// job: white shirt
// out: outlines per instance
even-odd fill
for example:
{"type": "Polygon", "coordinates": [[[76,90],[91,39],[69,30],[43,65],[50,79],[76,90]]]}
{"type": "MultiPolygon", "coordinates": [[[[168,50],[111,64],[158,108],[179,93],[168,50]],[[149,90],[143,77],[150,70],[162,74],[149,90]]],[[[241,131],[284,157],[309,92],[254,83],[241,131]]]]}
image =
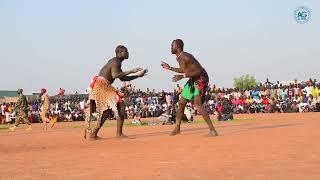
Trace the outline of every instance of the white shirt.
{"type": "Polygon", "coordinates": [[[303,91],[305,91],[307,96],[308,98],[311,93],[311,85],[309,88],[308,86],[304,88],[303,91]]]}
{"type": "Polygon", "coordinates": [[[235,95],[237,96],[235,97],[239,99],[241,96],[242,95],[241,92],[237,92],[235,95]]]}
{"type": "Polygon", "coordinates": [[[248,90],[245,91],[245,96],[248,97],[250,96],[251,92],[248,90]]]}
{"type": "Polygon", "coordinates": [[[81,111],[82,110],[84,110],[85,106],[85,101],[81,101],[80,104],[81,111]]]}
{"type": "Polygon", "coordinates": [[[230,98],[230,94],[228,94],[224,95],[225,98],[229,100],[230,98]]]}
{"type": "Polygon", "coordinates": [[[261,99],[256,99],[255,101],[257,104],[262,102],[261,99]]]}
{"type": "Polygon", "coordinates": [[[5,106],[3,105],[1,105],[1,114],[6,114],[4,112],[5,106]]]}

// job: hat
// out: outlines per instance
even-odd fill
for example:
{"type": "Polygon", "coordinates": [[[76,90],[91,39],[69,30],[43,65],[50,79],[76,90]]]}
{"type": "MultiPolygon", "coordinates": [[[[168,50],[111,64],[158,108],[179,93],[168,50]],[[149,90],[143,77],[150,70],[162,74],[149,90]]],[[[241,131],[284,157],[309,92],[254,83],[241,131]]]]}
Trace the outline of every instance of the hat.
{"type": "Polygon", "coordinates": [[[23,91],[23,89],[18,89],[17,92],[19,94],[21,94],[23,91]]]}
{"type": "Polygon", "coordinates": [[[46,93],[47,90],[44,88],[42,88],[41,91],[41,93],[46,93]]]}

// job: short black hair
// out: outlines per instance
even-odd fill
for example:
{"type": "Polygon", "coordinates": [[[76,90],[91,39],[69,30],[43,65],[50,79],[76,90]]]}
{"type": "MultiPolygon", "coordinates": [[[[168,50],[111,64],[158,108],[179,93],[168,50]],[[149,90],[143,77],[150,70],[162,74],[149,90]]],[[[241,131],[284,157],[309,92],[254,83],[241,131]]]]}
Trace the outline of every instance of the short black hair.
{"type": "Polygon", "coordinates": [[[115,50],[116,55],[117,54],[121,52],[122,50],[127,49],[126,47],[122,45],[118,45],[115,50]]]}
{"type": "Polygon", "coordinates": [[[174,40],[178,46],[179,47],[182,49],[184,48],[184,44],[182,40],[181,39],[177,39],[175,40],[174,40]]]}

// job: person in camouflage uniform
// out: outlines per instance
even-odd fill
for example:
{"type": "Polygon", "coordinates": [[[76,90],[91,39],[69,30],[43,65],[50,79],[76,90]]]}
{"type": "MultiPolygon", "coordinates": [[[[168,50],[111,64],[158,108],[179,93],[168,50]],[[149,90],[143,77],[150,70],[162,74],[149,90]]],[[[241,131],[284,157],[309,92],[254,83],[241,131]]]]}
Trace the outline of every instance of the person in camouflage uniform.
{"type": "Polygon", "coordinates": [[[28,103],[26,98],[24,94],[23,96],[23,91],[22,89],[18,89],[17,94],[18,92],[18,98],[15,109],[17,113],[15,120],[15,125],[12,127],[8,129],[13,132],[20,123],[20,120],[23,119],[23,120],[27,125],[28,123],[28,128],[25,130],[29,131],[32,130],[31,124],[28,119],[27,117],[28,111],[28,103]]]}

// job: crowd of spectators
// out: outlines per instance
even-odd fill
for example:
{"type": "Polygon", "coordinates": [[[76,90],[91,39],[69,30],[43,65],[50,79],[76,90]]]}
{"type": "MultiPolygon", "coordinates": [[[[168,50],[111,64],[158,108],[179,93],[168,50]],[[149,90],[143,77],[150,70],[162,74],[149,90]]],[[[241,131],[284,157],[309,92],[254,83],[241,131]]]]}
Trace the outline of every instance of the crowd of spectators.
{"type": "MultiPolygon", "coordinates": [[[[233,119],[233,114],[248,113],[278,113],[311,112],[320,111],[320,84],[315,80],[310,79],[303,84],[297,81],[287,84],[282,84],[278,82],[274,84],[268,81],[265,83],[261,83],[257,86],[246,89],[232,88],[219,88],[213,85],[208,88],[204,103],[206,108],[209,113],[218,115],[218,120],[226,120],[233,119]]],[[[178,84],[173,92],[157,92],[147,88],[145,92],[132,87],[130,83],[126,83],[120,90],[125,92],[126,115],[126,119],[131,119],[138,123],[141,118],[157,117],[166,119],[166,121],[174,121],[179,99],[181,96],[182,89],[178,84]]],[[[61,95],[50,97],[51,106],[50,107],[50,114],[58,117],[58,121],[80,121],[84,120],[84,110],[87,108],[88,96],[76,94],[72,96],[61,95]]],[[[14,103],[3,103],[0,108],[1,122],[3,124],[14,121],[15,113],[14,103]]],[[[41,104],[37,99],[29,104],[29,108],[28,119],[33,123],[41,121],[39,113],[41,104]]],[[[192,122],[193,116],[197,114],[197,110],[193,106],[191,101],[185,109],[185,119],[192,122]]]]}
{"type": "MultiPolygon", "coordinates": [[[[58,121],[83,121],[84,119],[84,112],[86,101],[85,97],[84,99],[77,99],[55,100],[51,100],[50,111],[49,117],[50,116],[56,116],[58,119],[58,121]]],[[[4,103],[0,105],[0,114],[1,124],[12,123],[15,121],[15,116],[17,112],[16,112],[14,103],[4,103]]],[[[28,118],[31,123],[33,123],[42,122],[40,116],[41,106],[41,102],[37,101],[32,101],[34,102],[29,102],[28,114],[28,118]]]]}

